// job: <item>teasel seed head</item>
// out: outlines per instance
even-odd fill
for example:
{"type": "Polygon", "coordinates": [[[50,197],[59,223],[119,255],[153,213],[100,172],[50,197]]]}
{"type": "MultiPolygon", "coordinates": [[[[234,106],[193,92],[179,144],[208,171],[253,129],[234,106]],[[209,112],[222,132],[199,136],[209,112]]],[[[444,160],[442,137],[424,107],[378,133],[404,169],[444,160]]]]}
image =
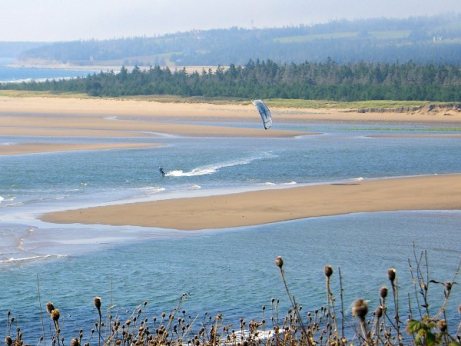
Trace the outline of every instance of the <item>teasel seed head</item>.
{"type": "Polygon", "coordinates": [[[396,276],[396,270],[394,268],[390,268],[388,271],[388,278],[391,282],[392,284],[395,280],[396,276]]]}
{"type": "Polygon", "coordinates": [[[98,309],[96,310],[100,311],[101,305],[101,298],[97,296],[95,297],[94,298],[94,306],[98,309]]]}
{"type": "Polygon", "coordinates": [[[60,316],[60,313],[58,309],[53,309],[50,316],[53,321],[58,321],[60,316]]]}
{"type": "Polygon", "coordinates": [[[48,313],[50,313],[55,309],[54,305],[50,302],[47,302],[46,307],[48,313]]]}
{"type": "Polygon", "coordinates": [[[275,263],[281,270],[283,266],[283,260],[281,256],[277,256],[275,260],[275,263]]]}
{"type": "Polygon", "coordinates": [[[380,289],[379,293],[381,298],[385,299],[387,297],[388,293],[388,288],[386,286],[382,286],[380,289]]]}
{"type": "Polygon", "coordinates": [[[364,299],[360,298],[353,303],[352,312],[353,316],[359,317],[363,322],[368,312],[368,305],[366,301],[364,299]]]}
{"type": "Polygon", "coordinates": [[[437,325],[440,331],[442,332],[446,332],[447,330],[447,324],[446,320],[439,320],[438,322],[437,320],[437,325]]]}
{"type": "Polygon", "coordinates": [[[5,345],[10,346],[13,344],[13,341],[11,337],[10,336],[6,336],[5,341],[5,345]]]}
{"type": "Polygon", "coordinates": [[[382,317],[383,313],[383,308],[382,306],[378,306],[375,311],[374,314],[377,319],[378,317],[378,319],[382,317]]]}
{"type": "Polygon", "coordinates": [[[330,277],[333,273],[333,269],[332,266],[328,265],[327,264],[324,268],[324,272],[326,277],[330,277]]]}
{"type": "Polygon", "coordinates": [[[80,346],[80,343],[78,338],[73,338],[71,341],[70,346],[80,346]]]}

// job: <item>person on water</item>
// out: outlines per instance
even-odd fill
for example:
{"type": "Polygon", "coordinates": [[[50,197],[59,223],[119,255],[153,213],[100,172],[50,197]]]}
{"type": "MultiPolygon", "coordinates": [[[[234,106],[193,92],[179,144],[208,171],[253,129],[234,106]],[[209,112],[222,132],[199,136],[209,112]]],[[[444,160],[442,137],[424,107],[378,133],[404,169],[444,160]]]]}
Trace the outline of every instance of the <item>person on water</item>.
{"type": "Polygon", "coordinates": [[[159,166],[159,170],[163,178],[165,176],[166,174],[161,166],[160,168],[159,166]]]}

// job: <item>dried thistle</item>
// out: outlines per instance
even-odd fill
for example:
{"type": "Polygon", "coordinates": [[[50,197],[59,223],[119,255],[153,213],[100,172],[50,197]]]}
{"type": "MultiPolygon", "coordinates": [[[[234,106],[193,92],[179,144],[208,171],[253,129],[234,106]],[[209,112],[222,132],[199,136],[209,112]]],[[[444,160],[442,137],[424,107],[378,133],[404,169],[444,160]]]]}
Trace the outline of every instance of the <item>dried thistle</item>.
{"type": "Polygon", "coordinates": [[[80,346],[80,342],[78,338],[73,338],[71,341],[70,346],[80,346]]]}
{"type": "Polygon", "coordinates": [[[447,324],[446,320],[440,320],[438,321],[437,322],[437,326],[442,333],[443,331],[443,333],[447,331],[447,324]]]}
{"type": "Polygon", "coordinates": [[[396,270],[394,268],[390,268],[388,271],[388,278],[391,282],[393,284],[395,280],[396,276],[396,270]]]}
{"type": "Polygon", "coordinates": [[[378,306],[374,312],[375,317],[379,319],[381,318],[383,314],[383,310],[384,310],[382,306],[378,306]]]}
{"type": "Polygon", "coordinates": [[[100,311],[101,305],[101,298],[97,296],[95,297],[94,298],[94,306],[98,309],[96,310],[100,311]]]}
{"type": "Polygon", "coordinates": [[[281,270],[283,266],[283,260],[281,256],[277,256],[275,260],[275,263],[281,270]]]}
{"type": "Polygon", "coordinates": [[[353,316],[357,317],[361,320],[364,321],[366,316],[368,312],[368,305],[366,301],[364,299],[360,298],[353,303],[352,312],[353,316]]]}
{"type": "Polygon", "coordinates": [[[50,314],[51,319],[56,322],[58,321],[60,317],[60,313],[58,309],[53,309],[50,314]]]}
{"type": "Polygon", "coordinates": [[[46,307],[47,312],[51,314],[51,312],[55,309],[54,305],[50,302],[47,302],[46,307]]]}
{"type": "Polygon", "coordinates": [[[324,272],[326,277],[330,277],[333,273],[333,270],[332,266],[328,265],[324,267],[324,272]]]}

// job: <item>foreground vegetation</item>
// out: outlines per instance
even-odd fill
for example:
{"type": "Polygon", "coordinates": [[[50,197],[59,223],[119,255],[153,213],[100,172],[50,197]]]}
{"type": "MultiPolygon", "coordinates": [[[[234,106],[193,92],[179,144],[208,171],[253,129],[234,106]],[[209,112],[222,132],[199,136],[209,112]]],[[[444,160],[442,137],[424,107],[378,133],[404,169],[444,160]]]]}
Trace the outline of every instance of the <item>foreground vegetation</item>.
{"type": "MultiPolygon", "coordinates": [[[[46,335],[42,316],[42,335],[37,335],[37,345],[46,344],[46,339],[51,338],[52,345],[64,346],[115,345],[176,345],[299,345],[303,346],[326,345],[426,345],[431,346],[438,345],[461,346],[461,328],[460,317],[455,321],[448,321],[446,310],[452,290],[457,284],[455,280],[460,271],[461,261],[452,280],[444,283],[429,279],[427,252],[423,251],[418,255],[414,251],[414,261],[409,260],[409,265],[414,284],[414,295],[402,299],[398,293],[401,289],[395,268],[388,269],[387,276],[390,288],[382,286],[377,293],[379,304],[374,311],[370,313],[368,302],[361,298],[356,299],[352,306],[352,315],[348,315],[344,307],[341,268],[338,272],[340,290],[336,296],[331,289],[331,283],[334,278],[333,268],[327,264],[324,268],[327,304],[321,308],[305,312],[289,289],[288,281],[285,275],[283,258],[277,257],[274,261],[279,269],[291,307],[283,317],[279,309],[279,301],[272,298],[269,312],[263,306],[261,319],[249,321],[241,319],[238,326],[227,324],[223,315],[209,316],[205,313],[203,320],[196,316],[190,316],[181,307],[188,294],[181,296],[175,309],[169,314],[164,313],[152,319],[147,318],[144,311],[147,302],[136,308],[128,318],[112,313],[110,306],[107,310],[107,317],[103,312],[103,303],[100,297],[95,297],[93,303],[95,310],[95,326],[88,334],[82,330],[69,341],[63,337],[64,333],[60,325],[60,311],[53,303],[47,302],[46,308],[51,320],[51,335],[46,335]],[[434,314],[433,302],[429,302],[429,293],[432,287],[443,290],[444,298],[434,314]],[[409,305],[409,309],[401,309],[404,303],[409,305]],[[408,314],[408,319],[403,320],[402,313],[408,314]]],[[[13,330],[14,316],[8,311],[5,342],[6,346],[19,346],[24,344],[20,327],[13,330]]],[[[461,317],[461,303],[457,309],[461,317]]]]}

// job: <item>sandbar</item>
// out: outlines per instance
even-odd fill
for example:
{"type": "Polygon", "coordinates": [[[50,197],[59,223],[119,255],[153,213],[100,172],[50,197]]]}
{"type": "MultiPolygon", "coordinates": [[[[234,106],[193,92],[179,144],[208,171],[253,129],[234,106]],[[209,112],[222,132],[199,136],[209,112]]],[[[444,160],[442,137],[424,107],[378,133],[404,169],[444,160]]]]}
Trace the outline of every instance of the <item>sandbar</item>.
{"type": "MultiPolygon", "coordinates": [[[[123,99],[90,99],[55,97],[16,97],[0,96],[0,114],[69,114],[81,116],[86,115],[113,116],[120,116],[136,118],[144,117],[170,120],[174,118],[186,118],[192,121],[205,119],[217,121],[235,120],[239,122],[245,121],[258,122],[258,116],[253,105],[249,102],[245,104],[226,104],[163,102],[123,99]]],[[[279,107],[271,107],[272,114],[275,122],[308,122],[312,121],[321,122],[333,122],[340,123],[344,122],[365,123],[414,123],[461,124],[461,111],[452,109],[446,110],[395,112],[390,111],[378,112],[361,112],[357,110],[343,109],[314,109],[279,107]]]]}
{"type": "MultiPolygon", "coordinates": [[[[364,212],[410,210],[461,210],[461,175],[454,174],[362,181],[358,182],[272,189],[215,196],[175,199],[119,205],[105,206],[54,213],[41,216],[44,221],[60,223],[127,225],[184,230],[214,229],[255,225],[312,217],[364,212]]],[[[6,145],[0,146],[0,151],[7,155],[14,154],[12,147],[22,148],[22,153],[55,150],[102,149],[115,148],[110,137],[152,137],[152,146],[157,136],[168,135],[199,137],[289,137],[312,134],[302,131],[281,131],[274,126],[271,130],[236,126],[232,123],[261,123],[253,105],[218,105],[202,103],[168,103],[149,101],[110,99],[88,99],[49,97],[10,97],[0,96],[0,135],[33,137],[48,136],[77,136],[106,139],[101,146],[82,146],[77,143],[52,147],[43,143],[6,145]]],[[[332,109],[312,109],[272,108],[274,123],[352,123],[445,126],[459,126],[461,122],[461,112],[453,110],[437,112],[413,112],[401,113],[387,112],[365,113],[356,111],[332,109]]],[[[431,134],[427,136],[446,136],[443,134],[431,134]]],[[[459,135],[446,134],[453,138],[459,135]]]]}
{"type": "Polygon", "coordinates": [[[94,143],[78,144],[70,143],[72,144],[64,143],[21,143],[17,144],[4,144],[0,145],[0,156],[5,155],[11,155],[32,154],[50,152],[72,151],[89,150],[97,150],[120,149],[139,148],[144,147],[157,146],[160,144],[131,143],[123,144],[125,143],[94,143]]]}
{"type": "Polygon", "coordinates": [[[274,189],[204,197],[186,198],[97,207],[59,212],[43,215],[41,219],[48,222],[67,224],[103,224],[120,226],[127,225],[183,230],[216,229],[257,225],[305,218],[365,212],[414,210],[461,210],[461,174],[452,174],[370,180],[357,182],[335,183],[279,189],[274,189]]]}

